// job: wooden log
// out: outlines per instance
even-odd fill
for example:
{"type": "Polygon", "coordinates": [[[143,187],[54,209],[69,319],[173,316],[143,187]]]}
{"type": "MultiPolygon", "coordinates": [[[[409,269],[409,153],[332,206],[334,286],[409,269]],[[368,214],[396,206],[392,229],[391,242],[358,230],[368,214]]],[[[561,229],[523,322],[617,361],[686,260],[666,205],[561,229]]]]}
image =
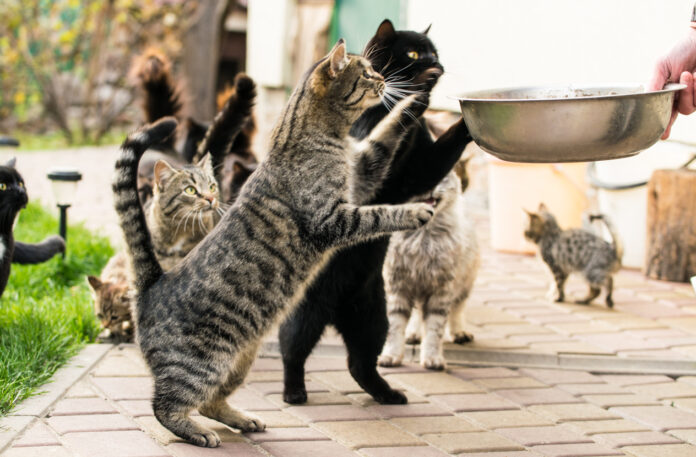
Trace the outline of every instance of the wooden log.
{"type": "Polygon", "coordinates": [[[671,281],[688,282],[691,276],[696,275],[696,171],[687,169],[676,170],[655,170],[648,184],[647,231],[646,244],[647,242],[645,273],[651,278],[671,281]]]}

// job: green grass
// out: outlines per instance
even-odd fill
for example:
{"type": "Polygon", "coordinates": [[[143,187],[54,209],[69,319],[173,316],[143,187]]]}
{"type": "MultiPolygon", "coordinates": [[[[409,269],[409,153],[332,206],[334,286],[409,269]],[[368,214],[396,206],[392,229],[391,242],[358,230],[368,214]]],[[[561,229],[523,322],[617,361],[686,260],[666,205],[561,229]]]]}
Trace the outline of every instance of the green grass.
{"type": "MultiPolygon", "coordinates": [[[[19,131],[11,132],[11,136],[20,141],[19,151],[44,150],[60,149],[63,148],[95,145],[94,142],[80,138],[78,132],[74,132],[77,136],[72,145],[68,144],[63,134],[59,131],[53,131],[42,134],[36,134],[19,131]]],[[[99,143],[101,145],[110,145],[122,143],[128,132],[124,130],[114,130],[104,134],[99,143]]]]}
{"type": "MultiPolygon", "coordinates": [[[[36,388],[49,380],[53,373],[85,344],[94,340],[99,330],[98,322],[94,316],[91,297],[85,278],[86,274],[98,274],[113,252],[108,240],[94,235],[81,226],[71,226],[68,230],[67,254],[64,260],[59,255],[44,264],[23,266],[13,264],[8,285],[0,300],[0,417],[6,415],[19,403],[34,393],[36,388]]],[[[35,242],[57,232],[58,221],[39,205],[34,203],[23,210],[15,231],[15,239],[26,242],[35,242]]]]}

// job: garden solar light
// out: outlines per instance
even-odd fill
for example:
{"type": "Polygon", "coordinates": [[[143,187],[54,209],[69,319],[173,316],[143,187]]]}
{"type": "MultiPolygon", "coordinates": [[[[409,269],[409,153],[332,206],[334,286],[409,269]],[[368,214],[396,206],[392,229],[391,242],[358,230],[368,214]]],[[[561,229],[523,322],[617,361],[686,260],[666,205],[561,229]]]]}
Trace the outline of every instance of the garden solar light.
{"type": "MultiPolygon", "coordinates": [[[[51,180],[54,197],[57,205],[60,211],[59,230],[60,235],[67,244],[67,209],[73,204],[77,189],[77,184],[82,178],[81,172],[70,169],[57,169],[48,173],[47,178],[51,180]]],[[[65,252],[62,253],[63,257],[65,257],[65,252]]]]}

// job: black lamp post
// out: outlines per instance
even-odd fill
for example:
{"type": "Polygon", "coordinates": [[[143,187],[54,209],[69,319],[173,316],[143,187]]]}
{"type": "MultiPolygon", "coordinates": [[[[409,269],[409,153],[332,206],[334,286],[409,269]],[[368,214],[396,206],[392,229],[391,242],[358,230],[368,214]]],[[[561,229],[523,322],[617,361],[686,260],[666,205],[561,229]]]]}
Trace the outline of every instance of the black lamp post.
{"type": "MultiPolygon", "coordinates": [[[[66,243],[66,251],[67,249],[67,210],[73,203],[77,189],[77,183],[83,178],[79,171],[68,169],[61,169],[49,172],[47,176],[52,183],[53,191],[57,206],[60,212],[59,227],[59,233],[66,243]]],[[[65,258],[65,252],[61,255],[65,258]]]]}

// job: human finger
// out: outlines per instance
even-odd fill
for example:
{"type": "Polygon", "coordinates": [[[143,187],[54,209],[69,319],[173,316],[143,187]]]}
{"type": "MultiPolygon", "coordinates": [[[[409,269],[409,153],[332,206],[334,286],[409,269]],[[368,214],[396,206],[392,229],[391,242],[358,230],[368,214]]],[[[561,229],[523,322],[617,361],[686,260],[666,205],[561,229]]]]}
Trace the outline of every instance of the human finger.
{"type": "Polygon", "coordinates": [[[694,105],[695,100],[694,95],[694,78],[691,72],[686,71],[681,74],[679,82],[687,87],[681,91],[680,90],[677,106],[679,113],[687,115],[692,113],[696,108],[694,105]]]}
{"type": "Polygon", "coordinates": [[[671,132],[671,128],[676,119],[678,112],[675,110],[673,110],[667,127],[665,131],[661,137],[662,140],[665,140],[669,138],[671,132]]]}
{"type": "Polygon", "coordinates": [[[670,72],[667,64],[665,60],[660,60],[654,67],[653,75],[650,82],[648,86],[648,91],[654,91],[661,90],[664,86],[670,76],[670,72]]]}

